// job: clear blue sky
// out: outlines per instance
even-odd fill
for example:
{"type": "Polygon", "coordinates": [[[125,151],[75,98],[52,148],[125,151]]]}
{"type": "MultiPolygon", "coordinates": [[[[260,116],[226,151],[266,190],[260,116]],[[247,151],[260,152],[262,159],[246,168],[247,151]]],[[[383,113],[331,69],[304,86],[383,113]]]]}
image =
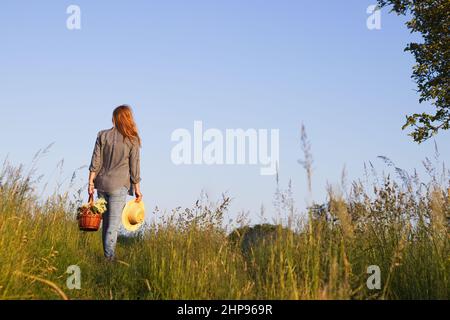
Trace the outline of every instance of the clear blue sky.
{"type": "MultiPolygon", "coordinates": [[[[416,145],[401,128],[406,114],[427,109],[427,105],[419,105],[415,85],[410,78],[414,58],[402,50],[413,37],[404,25],[405,19],[382,10],[382,30],[371,31],[366,28],[366,8],[376,0],[315,1],[285,0],[269,1],[243,0],[211,1],[22,1],[2,1],[0,13],[0,94],[1,100],[0,157],[8,156],[16,163],[28,163],[39,148],[55,141],[52,151],[40,162],[39,171],[50,177],[59,160],[65,159],[64,175],[89,162],[97,130],[110,127],[111,112],[116,105],[127,103],[134,107],[144,144],[142,152],[143,192],[148,207],[170,208],[191,205],[203,188],[214,198],[226,191],[235,198],[232,212],[247,208],[255,215],[261,205],[271,208],[275,182],[274,177],[260,176],[258,166],[174,166],[170,159],[172,131],[178,128],[192,129],[194,120],[202,120],[207,128],[279,128],[281,136],[280,176],[284,186],[291,177],[300,208],[305,203],[306,189],[305,175],[297,160],[302,157],[299,146],[300,124],[305,123],[311,141],[314,160],[314,199],[324,199],[326,182],[338,182],[345,164],[350,178],[362,177],[364,161],[381,165],[377,155],[386,155],[402,168],[420,167],[422,158],[433,155],[433,142],[416,145]],[[66,8],[71,4],[80,5],[82,30],[69,31],[66,27],[66,8]]],[[[443,160],[450,157],[450,133],[444,132],[436,138],[443,160]]]]}

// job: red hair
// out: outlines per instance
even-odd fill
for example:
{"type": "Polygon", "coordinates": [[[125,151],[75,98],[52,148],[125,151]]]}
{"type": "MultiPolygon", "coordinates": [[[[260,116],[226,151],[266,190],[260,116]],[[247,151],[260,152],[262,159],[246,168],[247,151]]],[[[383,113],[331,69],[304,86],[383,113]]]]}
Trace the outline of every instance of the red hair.
{"type": "Polygon", "coordinates": [[[132,109],[127,105],[121,105],[114,110],[113,115],[114,124],[117,130],[123,135],[124,139],[129,139],[131,143],[136,143],[141,147],[141,141],[136,124],[134,120],[132,109]]]}

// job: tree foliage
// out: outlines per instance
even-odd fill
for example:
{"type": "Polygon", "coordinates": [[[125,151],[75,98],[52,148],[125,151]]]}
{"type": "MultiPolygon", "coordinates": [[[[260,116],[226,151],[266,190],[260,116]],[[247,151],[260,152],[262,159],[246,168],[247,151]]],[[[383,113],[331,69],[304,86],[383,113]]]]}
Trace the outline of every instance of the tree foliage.
{"type": "Polygon", "coordinates": [[[409,43],[404,50],[413,53],[416,61],[413,71],[412,78],[417,84],[420,95],[419,102],[429,101],[436,109],[431,113],[426,112],[407,115],[404,129],[412,126],[413,130],[410,134],[416,142],[423,142],[441,130],[450,129],[450,97],[449,90],[450,79],[450,0],[378,0],[378,6],[383,7],[391,7],[393,12],[399,15],[412,16],[406,24],[411,31],[420,33],[423,39],[422,43],[409,43]]]}

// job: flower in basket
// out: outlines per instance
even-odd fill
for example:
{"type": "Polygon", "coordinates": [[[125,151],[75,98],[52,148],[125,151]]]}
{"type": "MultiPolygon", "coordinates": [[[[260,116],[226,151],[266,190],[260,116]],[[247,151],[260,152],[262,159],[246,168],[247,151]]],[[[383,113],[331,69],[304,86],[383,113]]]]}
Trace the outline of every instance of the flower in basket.
{"type": "Polygon", "coordinates": [[[82,206],[78,208],[78,218],[84,215],[101,215],[107,210],[106,205],[107,205],[107,201],[103,198],[99,198],[97,201],[90,203],[83,204],[82,206]]]}

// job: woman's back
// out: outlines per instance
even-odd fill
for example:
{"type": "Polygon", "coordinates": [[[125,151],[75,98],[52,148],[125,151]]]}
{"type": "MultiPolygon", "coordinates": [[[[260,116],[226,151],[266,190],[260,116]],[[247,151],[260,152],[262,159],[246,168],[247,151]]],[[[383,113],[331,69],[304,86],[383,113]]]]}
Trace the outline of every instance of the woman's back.
{"type": "Polygon", "coordinates": [[[108,192],[114,191],[121,187],[126,187],[130,189],[131,185],[139,183],[140,179],[140,167],[139,146],[137,141],[132,142],[130,139],[126,139],[115,127],[111,129],[101,131],[98,133],[90,168],[90,172],[96,172],[97,176],[95,180],[95,186],[97,190],[108,192]]]}

